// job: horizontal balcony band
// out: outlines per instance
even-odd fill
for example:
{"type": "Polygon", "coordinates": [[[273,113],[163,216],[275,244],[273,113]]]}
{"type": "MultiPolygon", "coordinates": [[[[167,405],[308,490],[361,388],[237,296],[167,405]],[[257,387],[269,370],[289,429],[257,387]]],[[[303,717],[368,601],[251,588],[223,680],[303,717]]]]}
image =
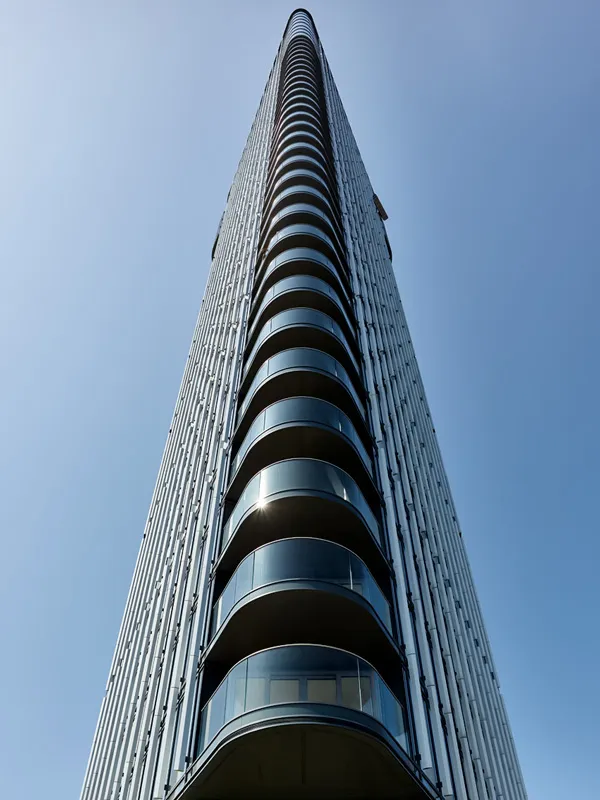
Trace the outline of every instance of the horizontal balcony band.
{"type": "Polygon", "coordinates": [[[167,795],[167,800],[230,800],[235,797],[248,800],[313,800],[326,797],[346,800],[441,800],[441,795],[386,727],[371,715],[344,706],[303,702],[299,703],[280,703],[242,713],[225,723],[185,774],[167,795]]]}
{"type": "Polygon", "coordinates": [[[307,107],[320,117],[323,111],[320,100],[318,98],[306,93],[300,94],[293,94],[287,98],[282,100],[277,112],[277,116],[281,118],[297,106],[298,108],[307,107]]]}
{"type": "Polygon", "coordinates": [[[283,80],[281,94],[282,99],[288,96],[288,94],[295,90],[308,91],[313,92],[316,98],[319,99],[320,95],[319,85],[316,76],[311,76],[305,73],[302,75],[291,75],[288,79],[287,75],[283,80]]]}
{"type": "MultiPolygon", "coordinates": [[[[312,435],[315,439],[322,432],[332,433],[343,438],[354,448],[370,477],[373,478],[372,447],[366,448],[351,421],[337,406],[325,400],[308,396],[294,396],[277,401],[259,412],[252,422],[232,461],[231,469],[232,475],[237,471],[259,439],[265,439],[268,435],[287,430],[292,437],[296,432],[290,431],[291,428],[316,428],[303,434],[304,440],[312,435]]],[[[309,441],[303,441],[300,447],[311,449],[309,441]]],[[[299,457],[322,457],[303,454],[299,457]]]]}
{"type": "Polygon", "coordinates": [[[321,163],[323,167],[328,173],[328,177],[333,178],[333,174],[330,162],[326,151],[324,147],[315,145],[307,142],[295,142],[277,150],[271,154],[271,162],[270,167],[273,172],[290,156],[308,156],[321,163]]]}
{"type": "Polygon", "coordinates": [[[280,124],[284,121],[291,118],[294,114],[303,113],[309,115],[320,124],[324,131],[326,123],[323,112],[319,105],[307,99],[305,100],[293,100],[285,103],[277,112],[277,118],[280,124]]]}
{"type": "Polygon", "coordinates": [[[321,123],[302,113],[295,113],[288,116],[284,120],[279,122],[274,130],[272,138],[272,143],[277,144],[278,140],[292,130],[308,130],[321,138],[325,142],[326,136],[321,123]]]}
{"type": "Polygon", "coordinates": [[[316,160],[309,156],[305,155],[295,155],[287,158],[273,169],[269,177],[265,190],[265,197],[263,208],[267,208],[270,200],[273,195],[277,190],[277,186],[289,175],[293,178],[300,171],[306,171],[312,176],[320,181],[321,185],[325,186],[330,197],[337,198],[337,185],[336,181],[332,179],[325,167],[316,160]]]}
{"type": "MultiPolygon", "coordinates": [[[[323,148],[317,148],[313,145],[306,142],[296,142],[286,146],[280,153],[274,152],[271,155],[265,194],[265,198],[270,198],[272,185],[274,181],[287,171],[307,166],[314,171],[314,161],[322,166],[319,173],[327,181],[332,196],[336,196],[337,186],[337,179],[328,155],[323,148]],[[302,161],[293,161],[289,163],[293,159],[299,159],[302,161]],[[286,164],[284,171],[280,168],[286,164]],[[304,161],[305,159],[310,159],[310,162],[304,161]]],[[[265,202],[263,206],[263,220],[268,217],[267,210],[268,206],[265,202]]]]}
{"type": "Polygon", "coordinates": [[[221,548],[217,568],[230,574],[245,556],[261,545],[270,541],[309,534],[348,546],[365,562],[380,586],[387,590],[390,579],[390,568],[381,548],[382,539],[378,520],[355,480],[343,469],[328,462],[314,459],[287,459],[275,464],[270,464],[250,479],[236,503],[225,507],[229,512],[222,530],[221,548]]]}
{"type": "Polygon", "coordinates": [[[331,205],[337,209],[337,201],[336,194],[329,182],[323,179],[321,175],[311,169],[297,168],[286,173],[273,184],[269,193],[265,195],[264,208],[268,208],[273,198],[278,195],[283,191],[301,185],[309,185],[321,192],[327,197],[331,205]]]}
{"type": "Polygon", "coordinates": [[[237,604],[256,590],[280,583],[299,581],[331,584],[356,593],[371,606],[379,621],[393,637],[393,631],[390,604],[363,561],[347,547],[323,539],[308,536],[282,539],[261,546],[244,558],[226,584],[214,605],[211,623],[211,639],[217,633],[237,604]]]}
{"type": "Polygon", "coordinates": [[[357,592],[333,582],[299,578],[274,582],[255,588],[239,599],[215,633],[202,656],[205,677],[212,687],[221,679],[231,666],[251,653],[268,648],[305,642],[352,650],[356,655],[370,659],[389,683],[401,676],[406,663],[401,650],[369,602],[357,592]]]}
{"type": "Polygon", "coordinates": [[[308,37],[299,37],[291,41],[287,46],[284,58],[284,68],[295,60],[303,57],[309,60],[318,67],[318,57],[312,40],[308,37]]]}
{"type": "Polygon", "coordinates": [[[295,118],[296,115],[301,114],[315,125],[319,125],[325,135],[327,123],[326,119],[319,106],[307,100],[293,99],[291,101],[287,101],[278,111],[276,115],[277,127],[274,133],[276,136],[280,129],[287,120],[295,118]]]}
{"type": "Polygon", "coordinates": [[[304,274],[314,275],[332,286],[345,301],[345,308],[348,313],[353,313],[349,297],[349,280],[347,274],[322,253],[314,248],[302,247],[291,247],[263,264],[256,274],[253,289],[253,305],[260,303],[270,287],[283,278],[291,275],[304,274]]]}
{"type": "Polygon", "coordinates": [[[306,223],[290,223],[281,228],[268,239],[260,253],[259,259],[262,263],[260,269],[257,273],[257,278],[262,275],[264,267],[271,259],[287,250],[298,247],[305,247],[318,250],[328,257],[343,274],[348,274],[348,268],[345,253],[340,244],[317,226],[306,223]]]}
{"type": "Polygon", "coordinates": [[[321,135],[317,135],[313,132],[308,130],[299,130],[283,136],[272,146],[271,153],[280,152],[280,148],[290,144],[304,142],[309,143],[322,150],[325,150],[325,140],[321,135]]]}
{"type": "Polygon", "coordinates": [[[283,87],[280,97],[280,109],[289,100],[296,97],[299,98],[310,97],[316,105],[319,110],[321,109],[321,100],[316,85],[312,85],[305,82],[295,81],[292,83],[283,87]]]}
{"type": "Polygon", "coordinates": [[[239,661],[224,677],[202,709],[198,753],[205,750],[225,724],[237,716],[262,708],[284,704],[311,704],[346,708],[369,716],[381,723],[407,755],[411,752],[407,716],[403,701],[392,691],[376,669],[365,658],[340,648],[318,644],[294,644],[261,650],[239,661]]]}
{"type": "Polygon", "coordinates": [[[299,347],[277,353],[262,364],[256,374],[238,411],[238,424],[232,439],[232,447],[239,446],[251,422],[259,411],[277,400],[299,395],[328,399],[344,411],[354,424],[366,447],[373,446],[365,418],[365,408],[346,370],[336,359],[321,351],[303,347],[299,347]]]}
{"type": "Polygon", "coordinates": [[[325,166],[317,159],[305,154],[301,155],[289,156],[274,167],[269,177],[265,190],[265,197],[269,196],[273,185],[286,172],[298,169],[309,169],[319,175],[328,185],[333,194],[337,185],[325,166]]]}
{"type": "Polygon", "coordinates": [[[282,63],[281,76],[285,76],[299,67],[313,71],[317,75],[322,79],[322,75],[318,59],[319,58],[307,52],[298,52],[296,53],[286,53],[282,63]]]}
{"type": "Polygon", "coordinates": [[[309,123],[323,135],[325,135],[326,126],[320,117],[306,110],[300,111],[290,111],[277,120],[273,133],[273,139],[275,140],[283,129],[289,124],[296,122],[304,122],[309,123]]]}
{"type": "Polygon", "coordinates": [[[306,203],[315,206],[328,215],[329,220],[334,224],[339,237],[343,239],[343,234],[337,211],[324,193],[312,186],[305,184],[295,184],[273,196],[268,207],[265,207],[263,217],[265,220],[270,218],[274,215],[280,213],[283,208],[296,203],[306,203]]]}
{"type": "Polygon", "coordinates": [[[227,499],[233,501],[237,500],[251,476],[270,464],[289,458],[302,458],[324,460],[346,470],[354,478],[372,508],[380,507],[381,498],[374,482],[372,453],[367,450],[350,419],[336,406],[319,398],[305,397],[292,397],[278,401],[260,412],[249,427],[248,432],[233,457],[231,465],[231,479],[226,492],[227,499]]]}
{"type": "Polygon", "coordinates": [[[357,387],[363,387],[360,369],[342,329],[332,318],[322,312],[308,308],[296,308],[283,311],[271,318],[263,327],[258,335],[254,346],[247,357],[238,396],[241,402],[249,386],[260,366],[265,360],[279,351],[299,346],[314,347],[331,355],[343,364],[357,387]]]}
{"type": "Polygon", "coordinates": [[[360,358],[360,352],[356,339],[356,321],[346,313],[344,302],[334,288],[316,276],[300,274],[286,277],[274,284],[264,293],[260,304],[253,304],[248,322],[248,331],[246,347],[248,353],[253,346],[258,332],[269,318],[286,309],[297,307],[313,308],[327,314],[339,324],[351,347],[356,358],[360,358]]]}
{"type": "Polygon", "coordinates": [[[331,241],[339,253],[345,253],[345,241],[338,236],[336,227],[333,221],[335,215],[322,211],[319,207],[309,203],[296,202],[288,205],[276,214],[269,218],[265,217],[264,221],[268,223],[261,233],[259,241],[259,251],[262,252],[266,242],[271,242],[274,236],[285,228],[296,224],[313,226],[321,230],[331,241]]]}
{"type": "Polygon", "coordinates": [[[280,84],[281,90],[281,98],[287,92],[295,88],[306,89],[312,91],[319,99],[320,95],[320,89],[321,83],[318,76],[314,71],[310,74],[305,70],[303,74],[293,69],[291,73],[288,71],[282,76],[280,84]]]}
{"type": "Polygon", "coordinates": [[[292,61],[296,59],[306,58],[313,62],[318,66],[318,57],[312,40],[308,37],[305,39],[299,38],[289,42],[284,55],[284,69],[292,61]]]}
{"type": "Polygon", "coordinates": [[[282,128],[277,137],[272,138],[271,153],[276,152],[279,147],[290,139],[307,140],[311,136],[310,140],[320,147],[327,148],[325,134],[322,133],[320,129],[305,120],[294,120],[288,125],[282,128]]]}
{"type": "Polygon", "coordinates": [[[304,74],[309,80],[314,80],[318,83],[322,81],[322,77],[319,73],[319,69],[310,60],[302,62],[301,60],[297,60],[292,64],[287,64],[283,66],[281,74],[284,82],[299,74],[304,74]]]}
{"type": "Polygon", "coordinates": [[[320,82],[322,79],[318,65],[310,58],[299,56],[288,63],[283,65],[282,74],[285,77],[291,76],[299,72],[309,73],[310,76],[320,82]]]}

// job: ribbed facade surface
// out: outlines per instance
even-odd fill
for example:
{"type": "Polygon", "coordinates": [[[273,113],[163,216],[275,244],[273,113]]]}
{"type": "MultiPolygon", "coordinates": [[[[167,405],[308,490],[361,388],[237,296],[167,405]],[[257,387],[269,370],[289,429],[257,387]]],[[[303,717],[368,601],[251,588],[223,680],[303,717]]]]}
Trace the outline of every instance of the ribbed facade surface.
{"type": "Polygon", "coordinates": [[[213,261],[160,470],[121,627],[84,782],[81,800],[147,800],[211,798],[344,797],[451,798],[458,800],[525,800],[526,793],[462,539],[392,268],[383,209],[370,184],[310,14],[299,9],[290,18],[236,174],[213,248],[213,261]]]}

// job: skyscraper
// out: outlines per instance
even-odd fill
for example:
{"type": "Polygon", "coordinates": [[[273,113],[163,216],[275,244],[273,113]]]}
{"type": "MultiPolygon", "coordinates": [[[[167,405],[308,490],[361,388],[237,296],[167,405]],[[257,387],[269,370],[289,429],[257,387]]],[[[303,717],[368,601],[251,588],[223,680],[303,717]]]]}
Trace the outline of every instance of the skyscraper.
{"type": "Polygon", "coordinates": [[[199,798],[454,798],[458,800],[524,800],[526,794],[452,500],[393,273],[383,207],[370,185],[310,13],[299,9],[288,22],[228,198],[212,250],[212,266],[172,422],[121,627],[82,792],[82,800],[195,800],[199,798]]]}

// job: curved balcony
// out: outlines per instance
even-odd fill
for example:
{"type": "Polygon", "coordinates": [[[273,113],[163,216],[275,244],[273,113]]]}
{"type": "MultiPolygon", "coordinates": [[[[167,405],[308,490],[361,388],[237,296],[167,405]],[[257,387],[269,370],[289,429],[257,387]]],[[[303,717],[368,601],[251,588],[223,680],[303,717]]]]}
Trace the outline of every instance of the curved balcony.
{"type": "Polygon", "coordinates": [[[327,215],[334,226],[338,236],[343,239],[342,230],[338,220],[338,214],[324,193],[321,192],[313,187],[303,184],[296,184],[275,195],[266,209],[263,215],[263,219],[267,220],[273,215],[278,214],[284,209],[291,205],[298,203],[307,203],[318,208],[327,215]]]}
{"type": "Polygon", "coordinates": [[[319,78],[317,71],[312,64],[303,63],[296,63],[292,64],[287,64],[282,72],[284,83],[299,75],[318,84],[319,78]]]}
{"type": "Polygon", "coordinates": [[[373,468],[372,459],[350,419],[336,406],[319,398],[305,397],[292,397],[278,401],[260,412],[250,426],[232,461],[231,468],[231,480],[227,493],[228,500],[236,500],[251,476],[269,464],[287,458],[303,458],[326,459],[331,463],[347,470],[355,479],[370,504],[376,508],[381,500],[373,480],[373,468]]]}
{"type": "Polygon", "coordinates": [[[310,703],[344,707],[373,717],[379,721],[406,753],[410,752],[406,712],[400,702],[370,663],[348,651],[328,646],[308,644],[293,644],[263,650],[244,659],[233,667],[205,705],[201,713],[199,752],[203,751],[228,721],[255,709],[282,704],[310,703]]]}
{"type": "Polygon", "coordinates": [[[360,369],[349,344],[340,326],[325,313],[309,308],[295,308],[283,311],[268,320],[259,332],[254,345],[246,358],[246,365],[239,391],[239,399],[242,401],[249,386],[261,364],[277,352],[299,346],[311,347],[328,353],[341,362],[351,376],[356,386],[361,386],[360,369]]]}
{"type": "Polygon", "coordinates": [[[285,206],[282,210],[272,216],[268,221],[268,225],[261,234],[261,243],[266,239],[268,239],[288,225],[295,224],[302,224],[313,225],[321,229],[334,243],[340,253],[344,252],[345,244],[339,236],[333,221],[336,215],[322,211],[319,207],[309,202],[297,202],[285,206]]]}
{"type": "Polygon", "coordinates": [[[439,796],[411,759],[411,744],[404,704],[369,662],[341,649],[307,644],[295,644],[254,653],[234,666],[202,708],[197,749],[199,757],[184,781],[174,789],[173,796],[185,800],[244,798],[248,800],[306,800],[310,798],[350,798],[428,800],[439,796]]]}
{"type": "Polygon", "coordinates": [[[329,184],[329,182],[322,178],[320,174],[311,169],[301,168],[297,168],[286,173],[275,181],[265,198],[264,205],[266,209],[270,203],[273,196],[283,190],[301,183],[305,183],[315,188],[324,193],[331,203],[335,203],[334,194],[329,184]]]}
{"type": "Polygon", "coordinates": [[[281,87],[282,96],[287,92],[294,88],[308,89],[314,92],[318,97],[318,80],[314,73],[310,73],[307,69],[300,76],[295,68],[294,70],[286,70],[285,74],[282,78],[281,87]]]}
{"type": "Polygon", "coordinates": [[[238,425],[231,445],[236,448],[246,434],[251,422],[260,411],[278,400],[298,395],[315,397],[328,400],[336,405],[350,418],[366,446],[370,446],[370,438],[366,424],[364,406],[346,370],[336,359],[321,351],[302,347],[279,352],[265,361],[258,370],[238,411],[238,425]]]}
{"type": "Polygon", "coordinates": [[[293,75],[284,79],[282,86],[282,90],[281,94],[282,100],[290,96],[295,91],[312,93],[316,99],[319,100],[319,91],[316,78],[315,78],[304,73],[304,76],[293,75]]]}
{"type": "Polygon", "coordinates": [[[320,115],[321,111],[319,100],[306,94],[301,96],[292,96],[282,102],[279,112],[280,117],[284,116],[289,112],[306,108],[310,110],[317,115],[320,115]]]}
{"type": "MultiPolygon", "coordinates": [[[[331,177],[321,160],[314,158],[310,155],[303,154],[295,156],[289,156],[276,165],[269,180],[273,181],[280,177],[283,171],[300,168],[307,168],[312,170],[323,176],[329,181],[331,177]]],[[[322,157],[321,152],[318,156],[322,157]]]]}
{"type": "Polygon", "coordinates": [[[274,284],[264,293],[260,304],[254,304],[248,324],[249,328],[246,347],[251,348],[260,329],[270,317],[288,308],[301,307],[309,307],[322,311],[327,314],[339,324],[352,348],[355,355],[360,356],[354,333],[355,328],[346,312],[343,301],[336,291],[326,282],[313,276],[300,274],[284,278],[274,284]]]}
{"type": "Polygon", "coordinates": [[[287,459],[266,467],[251,478],[244,488],[223,526],[219,569],[232,573],[235,567],[246,555],[265,543],[283,538],[310,535],[340,543],[352,549],[367,565],[380,586],[387,587],[390,579],[390,571],[381,548],[381,535],[377,518],[354,479],[344,470],[328,462],[311,459],[287,459]]]}
{"type": "Polygon", "coordinates": [[[274,184],[287,172],[297,169],[308,169],[312,172],[318,175],[333,189],[334,184],[331,176],[325,167],[319,160],[307,155],[299,155],[295,156],[290,156],[276,166],[271,173],[268,180],[265,192],[266,196],[270,195],[274,184]]]}
{"type": "Polygon", "coordinates": [[[310,130],[302,128],[302,129],[281,135],[273,144],[271,152],[278,152],[281,147],[296,141],[309,142],[322,149],[325,148],[325,141],[322,135],[314,132],[316,129],[310,130]]]}
{"type": "Polygon", "coordinates": [[[288,135],[291,131],[307,131],[320,138],[323,142],[325,141],[323,132],[321,126],[318,126],[309,121],[300,119],[291,119],[287,118],[284,123],[285,124],[279,126],[279,131],[273,138],[273,144],[272,149],[277,147],[281,139],[288,135]]]}
{"type": "Polygon", "coordinates": [[[292,64],[294,64],[304,59],[312,65],[316,71],[319,69],[318,57],[315,51],[313,42],[307,36],[307,41],[298,40],[291,42],[285,55],[284,72],[292,64]]]}
{"type": "Polygon", "coordinates": [[[323,132],[325,132],[325,127],[319,111],[312,107],[304,106],[299,103],[297,108],[290,106],[278,115],[278,121],[273,133],[276,137],[281,127],[287,122],[293,120],[298,120],[302,119],[307,121],[318,127],[323,132]]]}
{"type": "Polygon", "coordinates": [[[284,87],[281,94],[281,108],[283,109],[284,104],[295,97],[310,97],[318,108],[320,108],[320,101],[316,87],[306,83],[306,82],[295,81],[292,84],[284,87]]]}
{"type": "Polygon", "coordinates": [[[346,269],[345,254],[340,244],[329,236],[317,226],[304,223],[291,223],[280,229],[267,241],[261,254],[265,261],[290,248],[297,247],[309,247],[319,250],[334,262],[342,270],[346,269]]]}
{"type": "Polygon", "coordinates": [[[326,171],[329,178],[333,178],[333,173],[324,147],[320,145],[316,146],[307,142],[297,142],[288,145],[282,148],[278,148],[277,152],[272,154],[271,161],[271,170],[275,169],[289,157],[293,155],[308,156],[320,162],[326,171]]]}
{"type": "MultiPolygon", "coordinates": [[[[214,606],[211,622],[211,639],[217,633],[237,604],[260,589],[278,584],[288,584],[297,581],[304,583],[332,585],[356,593],[369,604],[379,620],[389,633],[393,633],[389,602],[362,560],[344,546],[322,539],[311,537],[296,537],[276,541],[264,545],[246,556],[238,566],[220,595],[214,606]]],[[[356,627],[353,634],[360,635],[356,627]]]]}
{"type": "Polygon", "coordinates": [[[284,68],[282,73],[285,80],[300,75],[315,81],[318,85],[320,77],[316,68],[312,60],[301,57],[302,58],[294,59],[293,63],[288,63],[284,68]]]}
{"type": "Polygon", "coordinates": [[[309,124],[314,128],[322,135],[324,135],[324,129],[321,119],[316,115],[307,111],[295,111],[287,113],[279,119],[273,132],[273,140],[276,141],[281,132],[290,124],[295,123],[302,123],[309,124]]]}
{"type": "Polygon", "coordinates": [[[293,64],[287,64],[283,71],[284,79],[286,80],[297,73],[301,73],[306,75],[312,79],[318,82],[318,76],[317,71],[312,63],[300,63],[295,60],[293,64]]]}
{"type": "Polygon", "coordinates": [[[204,656],[209,679],[214,682],[221,679],[228,668],[249,653],[266,648],[305,641],[353,650],[357,655],[369,658],[390,681],[395,681],[402,670],[403,658],[393,636],[390,606],[365,565],[345,548],[331,542],[312,538],[290,538],[264,545],[238,565],[214,607],[211,623],[211,639],[204,656]],[[355,568],[360,571],[355,577],[350,570],[355,568]]]}
{"type": "Polygon", "coordinates": [[[318,136],[314,133],[307,130],[301,130],[286,134],[273,144],[271,151],[272,155],[282,152],[282,148],[285,148],[293,144],[302,144],[306,143],[311,144],[322,152],[326,152],[326,146],[323,138],[318,136]]]}
{"type": "Polygon", "coordinates": [[[292,142],[288,141],[290,137],[286,136],[272,151],[272,157],[281,158],[283,154],[287,153],[293,148],[306,148],[312,152],[308,154],[315,153],[321,157],[326,157],[326,148],[324,143],[311,133],[305,131],[301,134],[296,134],[297,141],[292,142]]]}
{"type": "Polygon", "coordinates": [[[285,277],[298,274],[309,274],[319,278],[329,284],[344,299],[346,311],[351,313],[351,307],[348,295],[349,285],[345,272],[336,267],[333,262],[320,252],[312,248],[304,247],[295,247],[286,250],[279,255],[271,259],[260,268],[255,277],[253,303],[260,303],[266,292],[273,284],[285,277]]]}

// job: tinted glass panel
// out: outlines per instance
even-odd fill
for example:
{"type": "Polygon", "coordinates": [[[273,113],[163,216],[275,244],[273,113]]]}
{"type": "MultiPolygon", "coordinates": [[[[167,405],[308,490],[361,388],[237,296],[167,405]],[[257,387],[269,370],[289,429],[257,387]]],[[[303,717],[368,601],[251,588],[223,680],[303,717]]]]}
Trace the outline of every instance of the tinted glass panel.
{"type": "Polygon", "coordinates": [[[237,602],[256,589],[282,581],[302,580],[323,582],[340,586],[355,592],[369,602],[387,629],[391,631],[391,621],[389,605],[376,582],[363,562],[353,553],[340,545],[325,540],[309,538],[292,538],[269,543],[254,551],[242,561],[215,604],[212,621],[212,635],[216,633],[237,602]]]}
{"type": "Polygon", "coordinates": [[[282,703],[322,703],[331,706],[342,706],[373,717],[381,723],[407,753],[409,745],[405,709],[371,665],[350,653],[332,648],[310,645],[293,645],[268,650],[252,655],[232,669],[201,711],[200,753],[206,747],[224,725],[237,716],[254,709],[282,703]]]}
{"type": "Polygon", "coordinates": [[[248,482],[234,508],[223,530],[223,547],[237,529],[241,521],[251,510],[264,507],[279,492],[298,492],[307,491],[327,496],[329,494],[349,504],[360,514],[374,539],[380,543],[380,534],[378,524],[362,493],[350,475],[339,468],[326,462],[312,459],[291,459],[270,465],[259,472],[248,482]]]}

